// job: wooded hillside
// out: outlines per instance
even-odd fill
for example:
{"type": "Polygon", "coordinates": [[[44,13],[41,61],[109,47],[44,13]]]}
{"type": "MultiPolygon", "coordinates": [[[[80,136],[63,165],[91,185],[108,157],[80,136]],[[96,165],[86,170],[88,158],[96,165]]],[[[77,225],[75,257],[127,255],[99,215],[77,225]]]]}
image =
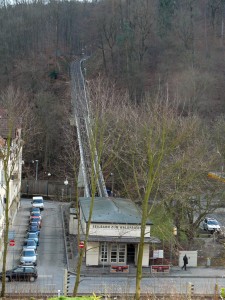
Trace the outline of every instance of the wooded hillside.
{"type": "MultiPolygon", "coordinates": [[[[18,87],[26,94],[32,104],[34,117],[33,140],[26,141],[24,152],[25,161],[31,162],[34,158],[42,162],[43,175],[51,168],[56,177],[58,169],[63,175],[67,172],[61,163],[63,144],[58,142],[63,139],[62,123],[69,117],[65,112],[69,110],[70,102],[70,89],[69,66],[71,61],[80,57],[84,54],[90,56],[87,66],[87,78],[89,82],[99,76],[111,82],[118,94],[127,94],[131,104],[142,106],[145,101],[153,102],[163,99],[171,104],[174,103],[182,116],[187,116],[192,112],[209,121],[225,113],[224,97],[225,41],[224,31],[225,9],[225,0],[107,0],[87,2],[73,1],[29,1],[17,2],[13,5],[2,0],[0,11],[0,86],[2,91],[10,85],[18,87]]],[[[28,163],[26,176],[35,168],[28,163]]]]}

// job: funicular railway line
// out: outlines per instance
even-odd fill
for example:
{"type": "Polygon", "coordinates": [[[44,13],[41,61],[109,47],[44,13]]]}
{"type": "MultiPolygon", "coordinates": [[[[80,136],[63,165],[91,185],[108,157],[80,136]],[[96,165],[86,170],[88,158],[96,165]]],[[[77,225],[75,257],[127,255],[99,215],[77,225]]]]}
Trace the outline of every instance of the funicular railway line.
{"type": "Polygon", "coordinates": [[[75,120],[77,131],[79,145],[80,155],[80,167],[83,175],[84,191],[86,197],[90,197],[92,195],[91,186],[91,182],[93,179],[93,173],[95,179],[97,183],[96,187],[98,196],[103,197],[108,197],[108,196],[103,176],[100,165],[98,159],[98,154],[94,145],[92,137],[91,118],[89,108],[89,103],[86,91],[84,77],[82,71],[82,66],[85,62],[85,58],[80,61],[76,61],[71,64],[71,70],[72,92],[72,102],[73,112],[75,120]]]}

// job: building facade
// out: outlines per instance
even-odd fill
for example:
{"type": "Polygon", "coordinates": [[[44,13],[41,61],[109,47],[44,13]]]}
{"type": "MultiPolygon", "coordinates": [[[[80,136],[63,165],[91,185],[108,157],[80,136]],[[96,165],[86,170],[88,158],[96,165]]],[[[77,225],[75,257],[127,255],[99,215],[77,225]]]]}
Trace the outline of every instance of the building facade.
{"type": "MultiPolygon", "coordinates": [[[[141,214],[134,203],[131,200],[111,197],[96,197],[94,200],[94,204],[89,233],[87,244],[85,251],[86,266],[111,265],[136,265],[140,240],[141,230],[141,214]]],[[[91,202],[91,198],[79,197],[80,217],[80,241],[84,240],[88,221],[91,202]]],[[[148,221],[146,225],[145,234],[145,240],[143,260],[142,263],[143,267],[149,267],[149,254],[150,244],[156,240],[150,236],[152,222],[148,221]]]]}
{"type": "Polygon", "coordinates": [[[7,174],[10,178],[9,185],[9,193],[8,197],[9,209],[9,218],[10,224],[12,224],[18,208],[20,203],[21,178],[22,168],[22,150],[21,129],[19,125],[15,126],[9,130],[8,125],[8,119],[6,110],[0,109],[0,167],[0,256],[2,252],[2,248],[3,244],[2,239],[4,231],[5,215],[6,193],[6,182],[5,178],[6,174],[6,170],[4,169],[3,160],[7,158],[7,174]],[[8,140],[9,144],[6,144],[8,140]],[[9,156],[6,154],[9,153],[9,156]]]}

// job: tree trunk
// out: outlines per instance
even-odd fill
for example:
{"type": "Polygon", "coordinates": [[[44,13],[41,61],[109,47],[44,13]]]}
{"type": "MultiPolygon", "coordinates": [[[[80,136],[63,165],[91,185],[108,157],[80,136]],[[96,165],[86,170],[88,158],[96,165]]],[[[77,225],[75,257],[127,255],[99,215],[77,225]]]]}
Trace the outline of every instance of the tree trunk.
{"type": "Polygon", "coordinates": [[[9,224],[9,180],[7,180],[6,183],[6,199],[5,216],[5,224],[4,241],[3,259],[2,274],[2,284],[1,297],[3,297],[5,296],[6,280],[6,276],[5,278],[6,272],[7,252],[8,248],[8,242],[9,224]]]}

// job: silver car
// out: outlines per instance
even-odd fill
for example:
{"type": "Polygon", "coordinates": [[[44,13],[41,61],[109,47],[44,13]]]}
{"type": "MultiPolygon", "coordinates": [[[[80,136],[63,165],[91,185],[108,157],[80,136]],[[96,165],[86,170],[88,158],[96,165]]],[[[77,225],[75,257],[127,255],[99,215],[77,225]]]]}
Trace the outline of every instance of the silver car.
{"type": "Polygon", "coordinates": [[[32,208],[36,207],[39,208],[41,209],[39,210],[44,210],[44,201],[42,196],[34,196],[32,199],[32,208]]]}
{"type": "Polygon", "coordinates": [[[217,232],[215,231],[219,232],[221,228],[219,222],[215,219],[214,218],[206,217],[203,222],[203,229],[208,231],[212,233],[217,232]]]}
{"type": "Polygon", "coordinates": [[[33,239],[36,243],[38,247],[39,244],[39,238],[37,233],[28,233],[27,236],[27,240],[29,239],[33,239]]]}
{"type": "Polygon", "coordinates": [[[35,250],[36,252],[37,248],[37,244],[34,239],[27,239],[24,243],[23,250],[30,249],[35,250]]]}
{"type": "Polygon", "coordinates": [[[31,249],[24,249],[22,252],[20,259],[21,264],[24,265],[32,265],[36,266],[37,264],[37,254],[35,250],[31,249]]]}

